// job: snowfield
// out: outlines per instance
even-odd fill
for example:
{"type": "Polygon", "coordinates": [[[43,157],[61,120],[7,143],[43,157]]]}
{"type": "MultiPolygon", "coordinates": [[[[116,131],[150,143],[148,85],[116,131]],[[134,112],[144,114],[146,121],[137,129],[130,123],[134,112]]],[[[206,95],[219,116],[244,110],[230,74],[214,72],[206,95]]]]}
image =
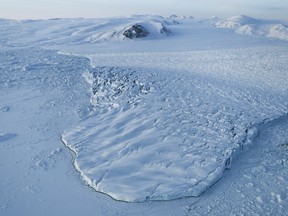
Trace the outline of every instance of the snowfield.
{"type": "Polygon", "coordinates": [[[81,214],[112,215],[221,215],[225,214],[286,215],[288,203],[287,192],[288,100],[287,29],[285,21],[260,20],[245,16],[237,16],[223,20],[217,18],[203,19],[174,16],[167,18],[156,16],[134,16],[123,18],[99,19],[66,19],[13,21],[1,19],[0,54],[0,130],[1,166],[0,209],[1,215],[37,214],[46,215],[64,214],[77,215],[81,214]]]}

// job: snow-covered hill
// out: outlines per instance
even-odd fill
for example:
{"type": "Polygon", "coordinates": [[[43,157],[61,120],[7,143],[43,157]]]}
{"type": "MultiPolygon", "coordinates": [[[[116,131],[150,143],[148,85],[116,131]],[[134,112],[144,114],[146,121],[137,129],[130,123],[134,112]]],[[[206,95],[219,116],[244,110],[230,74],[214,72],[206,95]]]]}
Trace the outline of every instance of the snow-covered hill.
{"type": "Polygon", "coordinates": [[[36,42],[40,45],[49,45],[73,43],[95,43],[127,40],[144,38],[153,39],[171,34],[171,32],[167,26],[173,24],[171,21],[160,16],[130,16],[130,17],[99,19],[91,19],[85,20],[80,18],[78,19],[62,19],[40,20],[25,20],[21,21],[5,20],[0,20],[0,25],[4,25],[2,32],[10,36],[8,41],[19,40],[19,35],[21,38],[20,44],[26,39],[26,43],[31,45],[36,42]],[[134,36],[132,37],[127,34],[128,31],[134,32],[134,36]],[[139,26],[138,31],[135,27],[139,26]],[[146,35],[142,33],[146,31],[146,35]]]}
{"type": "MultiPolygon", "coordinates": [[[[128,42],[132,40],[149,40],[165,38],[169,36],[173,38],[178,36],[188,38],[198,34],[199,30],[194,31],[195,25],[205,29],[207,26],[214,25],[218,28],[226,28],[231,29],[237,33],[247,35],[261,37],[265,37],[287,41],[287,23],[279,21],[260,20],[246,16],[235,16],[228,19],[220,20],[218,18],[200,19],[173,15],[167,18],[159,16],[142,16],[136,16],[96,19],[61,19],[39,20],[21,20],[19,21],[0,19],[1,32],[1,41],[7,46],[15,46],[25,43],[28,47],[36,43],[45,46],[86,44],[97,43],[124,42],[128,42]]],[[[215,40],[219,39],[216,35],[215,40]]]]}
{"type": "Polygon", "coordinates": [[[276,38],[281,40],[285,40],[288,41],[288,27],[281,24],[275,24],[274,26],[273,24],[269,30],[269,34],[268,32],[267,37],[276,38]]]}
{"type": "Polygon", "coordinates": [[[243,16],[244,15],[240,16],[234,16],[230,18],[220,21],[216,23],[216,27],[222,28],[226,28],[237,29],[245,25],[252,24],[256,23],[258,21],[255,19],[247,16],[243,16]]]}
{"type": "Polygon", "coordinates": [[[234,30],[236,33],[241,34],[253,36],[261,36],[282,40],[288,41],[288,26],[284,24],[279,21],[261,20],[246,16],[240,15],[242,16],[234,16],[230,18],[219,21],[215,24],[216,27],[221,28],[226,28],[234,30]]]}
{"type": "Polygon", "coordinates": [[[132,16],[123,18],[27,20],[17,21],[0,19],[0,165],[3,175],[0,175],[0,215],[144,215],[189,215],[258,214],[285,215],[288,206],[287,189],[288,91],[286,26],[285,22],[261,20],[240,16],[220,22],[218,18],[199,19],[190,17],[172,16],[168,18],[157,16],[132,16]],[[151,202],[151,200],[171,200],[168,202],[151,202]],[[228,32],[222,27],[234,29],[228,32]],[[270,40],[277,37],[283,40],[270,40]],[[130,202],[118,202],[113,199],[130,202]]]}

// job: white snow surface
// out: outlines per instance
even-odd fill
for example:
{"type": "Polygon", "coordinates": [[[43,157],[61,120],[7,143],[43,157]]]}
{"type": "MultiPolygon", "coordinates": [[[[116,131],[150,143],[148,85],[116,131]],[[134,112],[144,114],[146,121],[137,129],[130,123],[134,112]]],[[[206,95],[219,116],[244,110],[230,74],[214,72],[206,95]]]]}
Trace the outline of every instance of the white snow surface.
{"type": "Polygon", "coordinates": [[[288,86],[287,65],[288,55],[284,20],[281,25],[269,20],[269,25],[248,17],[238,17],[228,21],[240,23],[220,26],[217,18],[201,19],[176,16],[165,18],[158,16],[133,16],[125,18],[95,19],[65,19],[16,21],[1,19],[0,54],[0,102],[0,136],[1,158],[0,165],[2,169],[0,204],[1,215],[49,215],[62,214],[77,215],[81,214],[112,215],[189,215],[258,214],[285,215],[288,204],[287,194],[288,86]],[[123,38],[122,32],[139,22],[152,33],[149,38],[134,41],[123,38]],[[248,37],[221,30],[228,27],[245,34],[261,37],[248,37]],[[273,41],[263,37],[263,29],[270,30],[270,37],[285,41],[273,41]],[[82,180],[96,191],[109,195],[113,200],[82,185],[82,180]],[[162,26],[167,27],[173,34],[161,35],[162,26]],[[73,159],[60,141],[60,137],[66,146],[73,151],[73,159]],[[77,177],[70,164],[71,159],[81,178],[77,177]],[[171,200],[166,202],[149,202],[152,200],[171,200]],[[122,203],[114,200],[139,203],[122,203]]]}

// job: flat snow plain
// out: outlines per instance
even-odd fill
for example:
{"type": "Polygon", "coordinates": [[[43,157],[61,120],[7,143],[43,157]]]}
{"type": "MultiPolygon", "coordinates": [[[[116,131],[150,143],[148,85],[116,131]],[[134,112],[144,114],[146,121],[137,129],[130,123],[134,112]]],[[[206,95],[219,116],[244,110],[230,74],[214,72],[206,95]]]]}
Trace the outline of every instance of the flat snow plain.
{"type": "Polygon", "coordinates": [[[0,79],[1,97],[0,112],[1,184],[0,207],[1,215],[53,215],[57,214],[118,215],[191,215],[253,214],[285,215],[288,206],[287,189],[288,104],[287,43],[257,35],[251,36],[238,35],[229,29],[216,28],[214,24],[219,21],[214,19],[165,19],[161,17],[134,16],[129,18],[100,20],[64,19],[29,21],[18,21],[0,20],[2,32],[1,40],[1,74],[0,79]],[[153,34],[147,39],[133,41],[125,40],[119,33],[128,26],[141,21],[149,23],[153,34]],[[167,25],[173,34],[168,36],[159,34],[159,23],[167,25]],[[72,157],[60,139],[73,151],[72,157]],[[115,201],[108,196],[117,200],[135,202],[129,203],[115,201]],[[72,162],[80,174],[73,169],[72,162]],[[171,200],[157,202],[151,200],[171,200]],[[96,193],[92,188],[103,193],[96,193]]]}

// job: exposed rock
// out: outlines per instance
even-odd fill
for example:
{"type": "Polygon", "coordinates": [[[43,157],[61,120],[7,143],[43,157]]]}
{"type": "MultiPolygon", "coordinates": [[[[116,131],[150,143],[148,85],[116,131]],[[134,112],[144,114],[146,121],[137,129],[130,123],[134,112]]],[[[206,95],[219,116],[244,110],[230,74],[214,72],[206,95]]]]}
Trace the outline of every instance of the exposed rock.
{"type": "Polygon", "coordinates": [[[165,34],[168,35],[172,33],[171,31],[162,24],[162,27],[160,31],[161,34],[165,34]]]}
{"type": "Polygon", "coordinates": [[[137,24],[134,25],[130,28],[124,31],[123,34],[126,37],[132,39],[139,38],[143,38],[148,36],[149,35],[149,31],[141,25],[137,24]]]}

